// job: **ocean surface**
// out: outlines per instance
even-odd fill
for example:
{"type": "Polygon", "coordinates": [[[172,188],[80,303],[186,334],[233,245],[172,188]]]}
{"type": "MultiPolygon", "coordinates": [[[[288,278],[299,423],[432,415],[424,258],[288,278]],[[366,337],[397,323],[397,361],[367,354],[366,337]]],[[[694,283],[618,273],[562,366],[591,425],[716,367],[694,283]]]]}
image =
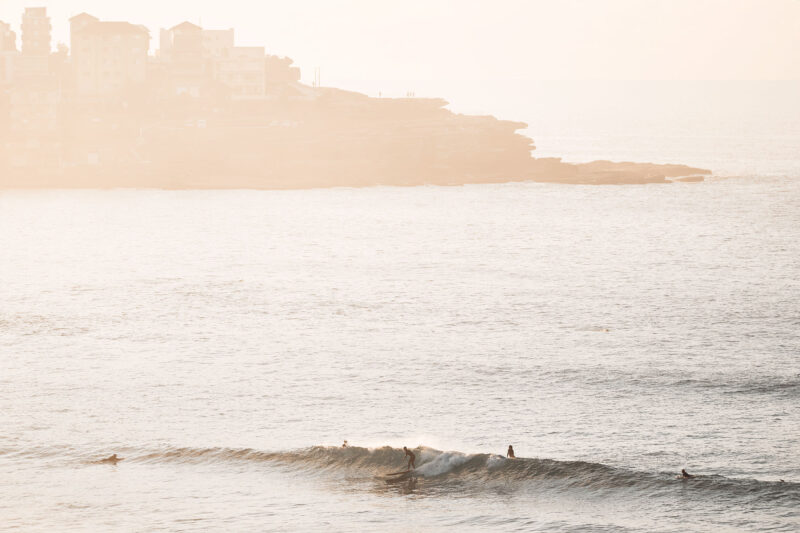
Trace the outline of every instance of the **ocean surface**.
{"type": "Polygon", "coordinates": [[[0,191],[0,531],[708,531],[800,531],[800,156],[796,108],[760,116],[754,106],[747,127],[722,136],[717,116],[675,114],[645,131],[635,108],[613,124],[572,116],[573,135],[553,111],[530,129],[542,151],[562,146],[570,161],[590,160],[601,150],[611,159],[665,160],[710,167],[716,173],[707,183],[600,187],[520,183],[481,186],[267,191],[0,191]],[[393,482],[385,474],[404,469],[403,445],[417,452],[416,476],[393,482]],[[699,124],[690,143],[682,133],[689,118],[699,124]],[[114,452],[125,459],[115,465],[97,462],[114,452]],[[511,443],[519,459],[502,458],[511,443]],[[683,467],[696,478],[675,479],[683,467]]]}

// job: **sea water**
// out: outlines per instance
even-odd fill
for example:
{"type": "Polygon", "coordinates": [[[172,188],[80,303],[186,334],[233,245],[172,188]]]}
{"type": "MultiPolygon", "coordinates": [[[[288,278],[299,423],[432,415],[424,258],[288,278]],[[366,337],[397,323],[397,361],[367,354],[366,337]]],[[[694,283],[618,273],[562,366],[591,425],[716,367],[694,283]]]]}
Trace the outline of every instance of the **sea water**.
{"type": "MultiPolygon", "coordinates": [[[[596,187],[519,183],[483,186],[264,191],[2,191],[0,204],[0,531],[485,531],[736,531],[800,529],[800,173],[795,122],[774,122],[727,142],[710,125],[689,144],[667,123],[645,140],[629,137],[616,156],[652,154],[658,141],[673,162],[712,166],[727,149],[723,171],[701,184],[596,187]],[[406,468],[402,445],[416,451],[417,476],[392,483],[384,475],[406,468]],[[115,466],[96,462],[114,452],[125,459],[115,466]],[[758,155],[772,131],[774,152],[758,155]],[[682,467],[698,477],[676,480],[682,467]],[[511,443],[519,459],[502,458],[511,443]],[[749,147],[736,158],[734,145],[749,147]]],[[[581,157],[579,140],[593,133],[587,122],[574,137],[559,137],[572,159],[591,159],[592,144],[581,157]]],[[[598,144],[622,138],[627,127],[595,132],[598,144]]],[[[557,131],[555,120],[538,127],[557,131]]]]}

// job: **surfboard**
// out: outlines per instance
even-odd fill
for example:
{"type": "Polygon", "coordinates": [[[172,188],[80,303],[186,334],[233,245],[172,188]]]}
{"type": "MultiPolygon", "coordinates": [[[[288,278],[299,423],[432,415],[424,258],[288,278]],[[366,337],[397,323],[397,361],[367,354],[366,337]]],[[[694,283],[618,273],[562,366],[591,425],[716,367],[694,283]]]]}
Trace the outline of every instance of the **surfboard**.
{"type": "Polygon", "coordinates": [[[409,474],[411,472],[408,470],[404,470],[402,471],[401,471],[385,474],[387,476],[392,476],[405,474],[409,474]]]}
{"type": "Polygon", "coordinates": [[[395,483],[408,480],[413,479],[412,472],[405,471],[400,473],[388,474],[378,478],[381,479],[387,483],[395,483]]]}

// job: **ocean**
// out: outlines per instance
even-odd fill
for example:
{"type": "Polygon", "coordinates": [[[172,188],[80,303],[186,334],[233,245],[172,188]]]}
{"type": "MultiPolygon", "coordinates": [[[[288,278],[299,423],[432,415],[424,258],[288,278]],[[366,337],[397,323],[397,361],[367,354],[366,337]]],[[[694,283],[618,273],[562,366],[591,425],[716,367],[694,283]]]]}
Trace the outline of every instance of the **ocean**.
{"type": "Polygon", "coordinates": [[[523,183],[445,187],[337,189],[294,191],[168,191],[146,190],[0,191],[0,531],[796,531],[800,529],[800,109],[793,83],[652,84],[605,84],[606,92],[572,83],[453,99],[453,107],[462,112],[489,111],[528,122],[540,154],[577,162],[600,158],[682,163],[710,168],[716,173],[704,183],[633,186],[582,186],[523,183]],[[385,474],[406,468],[403,445],[417,453],[415,477],[392,482],[385,474]],[[116,465],[98,462],[114,452],[125,459],[116,465]],[[695,479],[675,479],[684,467],[695,479]],[[519,459],[503,458],[510,444],[519,459]]]}

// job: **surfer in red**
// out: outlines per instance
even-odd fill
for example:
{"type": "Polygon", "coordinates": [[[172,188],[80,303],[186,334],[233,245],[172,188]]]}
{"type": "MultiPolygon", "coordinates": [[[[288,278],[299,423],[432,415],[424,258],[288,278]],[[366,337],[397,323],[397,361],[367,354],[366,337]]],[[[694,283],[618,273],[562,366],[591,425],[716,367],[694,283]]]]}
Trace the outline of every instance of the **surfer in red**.
{"type": "Polygon", "coordinates": [[[405,453],[405,455],[409,457],[408,462],[408,466],[407,470],[412,470],[410,469],[415,468],[415,454],[410,450],[406,447],[404,445],[403,449],[405,453]]]}

